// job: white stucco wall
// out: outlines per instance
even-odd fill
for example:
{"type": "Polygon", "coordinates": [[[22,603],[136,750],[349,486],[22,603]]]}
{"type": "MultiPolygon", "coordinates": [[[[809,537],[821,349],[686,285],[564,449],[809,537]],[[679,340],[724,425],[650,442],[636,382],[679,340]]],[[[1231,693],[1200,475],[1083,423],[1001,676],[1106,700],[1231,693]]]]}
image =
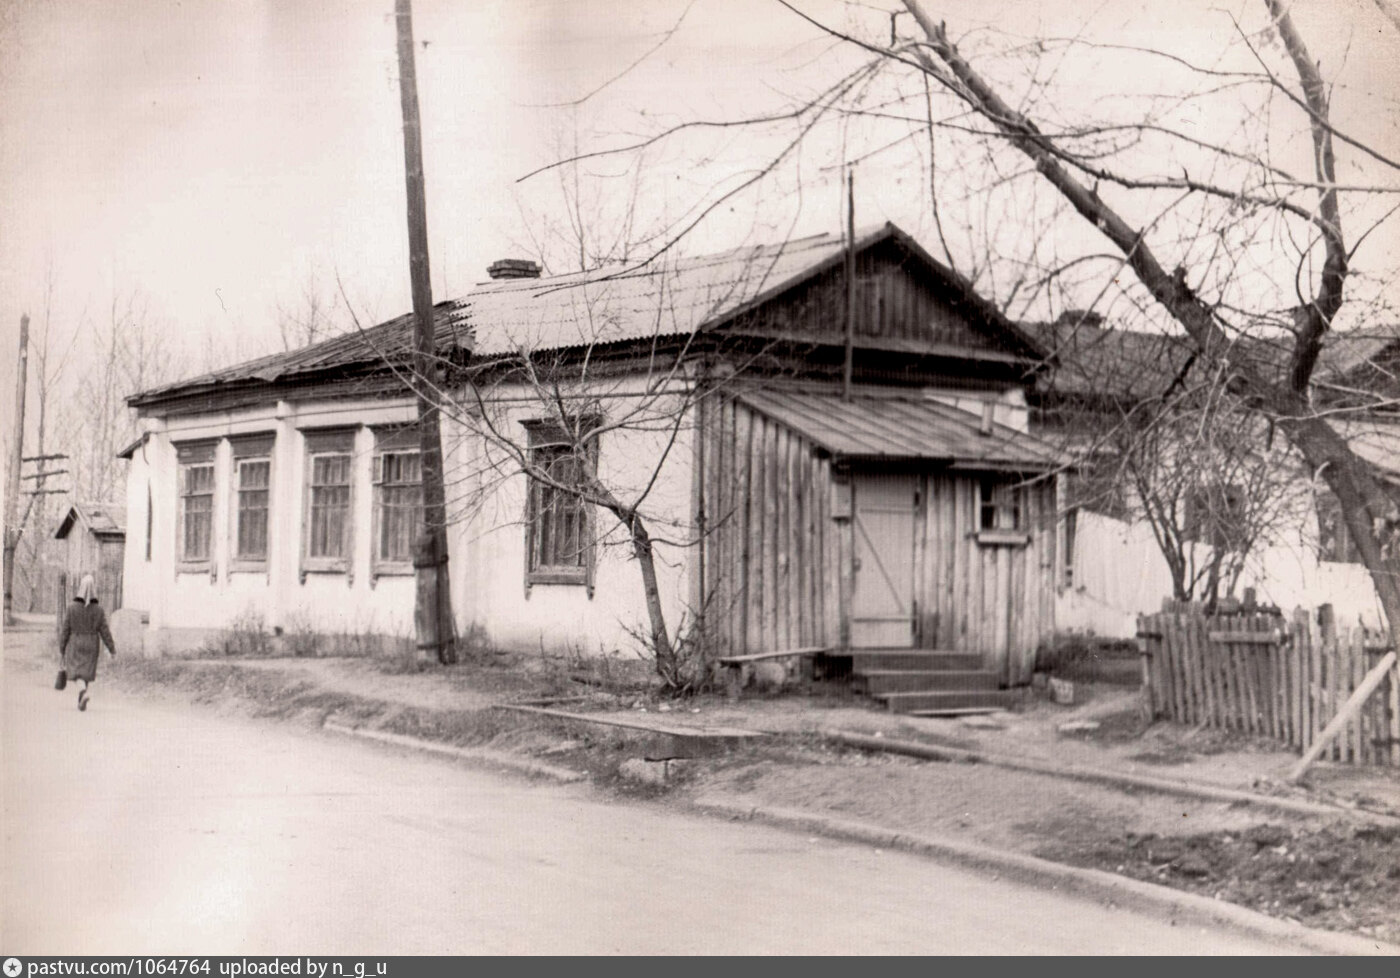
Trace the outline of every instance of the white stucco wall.
{"type": "Polygon", "coordinates": [[[366,425],[402,423],[415,418],[411,402],[369,401],[303,405],[280,402],[276,406],[150,423],[150,435],[128,474],[128,520],[137,526],[138,545],[128,547],[126,567],[129,581],[141,580],[126,604],[149,612],[151,629],[174,645],[195,640],[198,632],[227,628],[239,618],[260,617],[266,629],[368,632],[391,635],[411,635],[413,584],[411,576],[370,578],[371,468],[374,435],[366,425]],[[301,532],[304,503],[305,446],[303,428],[359,424],[354,445],[352,560],[350,574],[301,573],[301,532]],[[265,571],[234,571],[229,564],[233,529],[232,450],[227,437],[262,432],[275,434],[270,480],[269,557],[265,571]],[[176,442],[216,439],[211,572],[189,573],[175,569],[178,500],[176,442]],[[155,512],[151,562],[144,562],[145,482],[149,478],[155,512]]]}
{"type": "MultiPolygon", "coordinates": [[[[462,423],[444,422],[444,445],[460,478],[448,489],[457,517],[452,528],[454,607],[465,628],[477,627],[494,647],[552,654],[632,654],[641,647],[631,632],[645,633],[647,622],[641,574],[617,518],[600,508],[592,515],[597,547],[593,591],[579,585],[535,584],[526,589],[526,527],[527,481],[501,449],[472,435],[462,423]]],[[[598,461],[600,480],[625,500],[634,500],[652,483],[640,511],[656,539],[655,562],[665,615],[672,638],[685,620],[690,598],[691,527],[693,444],[690,414],[684,413],[675,436],[663,427],[666,414],[681,411],[679,395],[647,408],[648,421],[605,432],[600,439],[598,461]]],[[[545,409],[521,387],[495,390],[500,407],[491,416],[496,431],[526,443],[522,421],[546,417],[545,409]]],[[[608,422],[619,421],[638,409],[643,380],[609,383],[609,393],[594,405],[608,422]]]]}
{"type": "MultiPolygon", "coordinates": [[[[1112,637],[1133,637],[1138,614],[1160,611],[1162,600],[1173,593],[1169,569],[1146,522],[1130,524],[1094,513],[1080,511],[1075,532],[1075,586],[1061,589],[1056,604],[1056,628],[1112,637]]],[[[1259,602],[1290,610],[1300,607],[1311,609],[1325,603],[1333,604],[1339,624],[1379,627],[1382,620],[1378,596],[1363,565],[1319,561],[1316,556],[1316,522],[1302,524],[1296,532],[1250,554],[1235,594],[1239,597],[1247,586],[1255,588],[1259,602]]]]}
{"type": "MultiPolygon", "coordinates": [[[[242,620],[259,619],[265,629],[412,635],[414,587],[411,575],[370,577],[371,551],[373,425],[411,422],[416,412],[410,401],[280,403],[237,412],[148,421],[149,436],[131,463],[127,492],[128,520],[133,532],[126,552],[127,606],[149,613],[148,649],[188,647],[242,620]],[[358,425],[354,447],[352,561],[349,573],[300,573],[306,473],[305,429],[358,425]],[[275,434],[271,471],[268,564],[261,572],[236,571],[229,562],[235,532],[231,436],[266,432],[275,434]],[[178,488],[176,443],[217,438],[211,570],[204,573],[179,572],[176,564],[178,488]],[[155,515],[150,562],[145,561],[146,489],[150,485],[155,515]]],[[[572,585],[525,584],[525,531],[526,479],[502,455],[460,423],[443,420],[449,503],[449,553],[454,611],[460,635],[474,628],[495,647],[588,655],[619,652],[630,655],[639,645],[628,631],[647,631],[640,572],[616,518],[602,510],[594,514],[598,543],[593,589],[572,585]]],[[[688,426],[679,431],[609,430],[600,441],[599,474],[622,498],[631,499],[656,477],[642,509],[657,540],[656,565],[668,623],[674,635],[689,601],[692,439],[688,426]]],[[[495,420],[526,443],[520,421],[545,415],[519,389],[494,392],[507,401],[495,420]]],[[[596,406],[608,419],[622,418],[637,402],[639,381],[617,383],[596,406]]]]}

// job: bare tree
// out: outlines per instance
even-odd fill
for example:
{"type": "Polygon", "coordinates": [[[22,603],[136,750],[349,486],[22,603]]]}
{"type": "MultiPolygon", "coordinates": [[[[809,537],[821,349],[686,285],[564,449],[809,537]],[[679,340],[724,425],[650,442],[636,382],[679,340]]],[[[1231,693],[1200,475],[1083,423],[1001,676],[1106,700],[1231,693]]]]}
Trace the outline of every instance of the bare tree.
{"type": "Polygon", "coordinates": [[[78,342],[87,349],[88,367],[77,379],[78,401],[74,409],[72,450],[74,469],[74,493],[83,500],[110,501],[122,482],[122,472],[115,453],[136,434],[135,417],[124,401],[130,393],[146,390],[173,377],[179,370],[179,363],[146,296],[138,287],[125,292],[113,290],[104,321],[89,320],[78,342]]]}
{"type": "MultiPolygon", "coordinates": [[[[776,120],[839,119],[844,157],[871,160],[927,136],[931,183],[935,142],[942,188],[937,227],[963,228],[978,247],[977,282],[1004,310],[1045,310],[1060,302],[1087,305],[1130,327],[1183,337],[1202,371],[1263,429],[1277,432],[1336,497],[1386,612],[1393,637],[1400,644],[1400,589],[1391,555],[1400,509],[1373,468],[1351,449],[1314,374],[1324,343],[1335,325],[1361,322],[1398,277],[1383,250],[1368,247],[1397,212],[1399,161],[1333,117],[1334,98],[1357,104],[1347,118],[1394,119],[1396,107],[1386,96],[1329,84],[1282,0],[1264,0],[1241,7],[1242,15],[1215,12],[1229,33],[1215,61],[1125,42],[1090,40],[1082,30],[1070,37],[1009,37],[984,28],[958,41],[915,0],[904,0],[909,36],[901,37],[882,16],[863,32],[824,24],[785,0],[777,1],[866,59],[836,85],[785,112],[723,121],[727,130],[765,131],[776,120]],[[1080,57],[1115,60],[1121,91],[1100,100],[1084,98],[1085,68],[1077,75],[1066,65],[1080,57]],[[1300,161],[1288,155],[1293,133],[1311,149],[1300,161]],[[950,191],[964,216],[953,220],[947,203],[950,191]],[[1377,264],[1352,272],[1363,251],[1377,264]]],[[[582,153],[583,158],[647,147],[686,129],[684,123],[623,148],[582,153]]],[[[689,212],[664,239],[663,252],[702,219],[689,212]]],[[[731,197],[714,193],[695,205],[706,214],[731,197]]],[[[814,129],[799,127],[794,140],[809,140],[814,129]]]]}
{"type": "Polygon", "coordinates": [[[314,270],[308,273],[300,285],[300,294],[290,301],[277,300],[276,319],[283,350],[289,351],[313,344],[345,332],[352,326],[337,314],[334,295],[322,286],[319,277],[314,270]]]}

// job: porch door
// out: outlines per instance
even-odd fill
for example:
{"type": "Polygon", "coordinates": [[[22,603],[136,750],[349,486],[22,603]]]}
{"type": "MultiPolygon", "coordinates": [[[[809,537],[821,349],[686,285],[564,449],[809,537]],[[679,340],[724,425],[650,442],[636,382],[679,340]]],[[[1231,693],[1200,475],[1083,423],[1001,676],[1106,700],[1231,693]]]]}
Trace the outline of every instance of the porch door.
{"type": "Polygon", "coordinates": [[[917,499],[917,476],[910,474],[853,474],[853,581],[850,628],[852,648],[902,648],[913,647],[915,631],[914,566],[917,499]]]}

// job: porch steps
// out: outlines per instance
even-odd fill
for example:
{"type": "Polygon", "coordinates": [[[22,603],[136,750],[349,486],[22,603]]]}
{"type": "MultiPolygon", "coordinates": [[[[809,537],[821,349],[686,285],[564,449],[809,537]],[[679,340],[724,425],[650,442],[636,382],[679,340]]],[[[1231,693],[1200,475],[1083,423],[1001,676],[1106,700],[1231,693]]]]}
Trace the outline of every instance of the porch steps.
{"type": "Polygon", "coordinates": [[[964,711],[970,708],[993,710],[1010,709],[1021,701],[1022,693],[1016,690],[993,689],[989,690],[935,690],[889,693],[875,698],[884,700],[891,713],[907,713],[934,714],[955,710],[964,711]]]}
{"type": "Polygon", "coordinates": [[[894,693],[926,691],[932,688],[944,691],[967,690],[995,690],[999,688],[998,677],[994,673],[984,670],[952,670],[942,671],[920,670],[873,670],[857,674],[856,682],[857,688],[862,687],[867,694],[877,696],[894,693]]]}
{"type": "Polygon", "coordinates": [[[852,661],[852,671],[859,674],[874,671],[952,671],[981,670],[983,663],[979,654],[929,650],[895,649],[855,649],[848,653],[852,661]]]}
{"type": "Polygon", "coordinates": [[[912,649],[857,649],[850,652],[852,685],[857,690],[884,704],[891,712],[924,715],[953,715],[1011,708],[1021,701],[1021,691],[1002,689],[999,672],[982,668],[982,657],[974,653],[912,649]]]}

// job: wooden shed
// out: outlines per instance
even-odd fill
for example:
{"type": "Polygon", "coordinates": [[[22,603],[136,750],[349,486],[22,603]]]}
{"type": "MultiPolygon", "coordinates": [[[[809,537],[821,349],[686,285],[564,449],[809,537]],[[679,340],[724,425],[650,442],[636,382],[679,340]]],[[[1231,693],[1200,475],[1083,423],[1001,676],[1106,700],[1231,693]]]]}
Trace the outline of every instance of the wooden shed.
{"type": "Polygon", "coordinates": [[[1056,452],[1030,435],[911,390],[865,389],[846,399],[832,387],[808,384],[749,390],[722,401],[705,421],[703,505],[709,527],[703,558],[708,626],[730,655],[815,647],[850,659],[857,679],[894,708],[922,711],[996,705],[1005,687],[1029,682],[1037,645],[1053,631],[1056,452]]]}
{"type": "Polygon", "coordinates": [[[55,533],[54,537],[67,543],[61,587],[64,591],[63,604],[72,599],[73,593],[84,575],[91,573],[97,586],[99,601],[109,613],[121,607],[124,552],[126,529],[126,507],[118,503],[76,503],[67,510],[55,533]]]}

